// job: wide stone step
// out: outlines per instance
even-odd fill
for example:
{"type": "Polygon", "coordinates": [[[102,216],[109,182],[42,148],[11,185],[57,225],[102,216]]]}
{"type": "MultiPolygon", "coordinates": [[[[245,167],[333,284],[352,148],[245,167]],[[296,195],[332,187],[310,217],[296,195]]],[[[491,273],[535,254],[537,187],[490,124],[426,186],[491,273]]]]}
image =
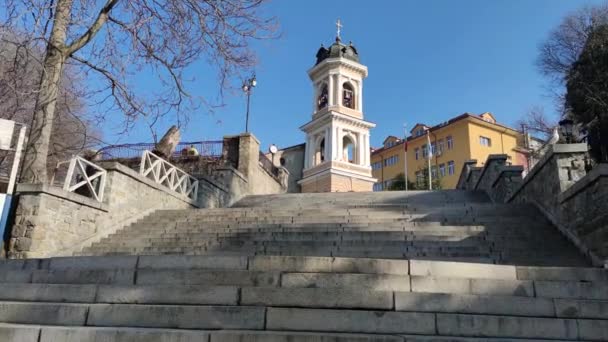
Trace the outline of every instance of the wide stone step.
{"type": "Polygon", "coordinates": [[[608,321],[598,320],[526,317],[503,315],[450,314],[419,312],[286,308],[250,306],[148,305],[114,304],[75,304],[0,302],[0,320],[6,323],[112,327],[137,327],[191,329],[231,329],[285,331],[306,331],[348,333],[445,335],[452,336],[530,338],[604,340],[608,321]]]}
{"type": "Polygon", "coordinates": [[[565,299],[537,298],[517,296],[500,296],[392,291],[371,291],[367,288],[274,288],[264,287],[204,286],[172,284],[168,285],[75,285],[53,284],[3,284],[0,294],[0,301],[78,303],[146,304],[217,305],[234,305],[285,307],[360,309],[453,313],[461,313],[548,317],[608,319],[608,301],[565,299]]]}
{"type": "Polygon", "coordinates": [[[399,260],[381,259],[290,256],[257,256],[253,257],[164,255],[166,256],[128,256],[80,257],[62,257],[42,259],[0,260],[0,274],[5,279],[16,279],[23,278],[27,283],[32,273],[18,271],[83,271],[108,270],[113,272],[119,270],[133,270],[176,269],[239,270],[285,272],[340,273],[351,273],[415,275],[441,277],[486,278],[495,279],[596,282],[608,282],[608,270],[601,268],[565,267],[530,267],[465,263],[445,261],[399,260]]]}
{"type": "MultiPolygon", "coordinates": [[[[68,327],[4,324],[0,324],[0,337],[1,341],[18,342],[98,342],[102,341],[125,342],[147,342],[151,341],[162,342],[300,342],[443,342],[547,342],[556,340],[496,338],[457,337],[453,336],[357,334],[353,334],[302,332],[240,330],[228,330],[208,331],[200,330],[109,327],[68,327]]],[[[558,340],[563,342],[572,340],[558,340]]]]}

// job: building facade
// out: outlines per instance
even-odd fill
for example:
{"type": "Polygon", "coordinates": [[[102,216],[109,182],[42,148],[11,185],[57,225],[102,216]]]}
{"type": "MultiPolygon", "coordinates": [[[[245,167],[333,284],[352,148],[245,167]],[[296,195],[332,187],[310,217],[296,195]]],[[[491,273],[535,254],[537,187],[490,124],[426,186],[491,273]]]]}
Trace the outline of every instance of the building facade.
{"type": "Polygon", "coordinates": [[[302,179],[298,181],[302,192],[325,192],[370,191],[376,181],[372,176],[370,164],[370,129],[376,125],[363,119],[363,81],[368,75],[367,67],[359,63],[359,55],[357,49],[351,44],[343,44],[339,36],[329,48],[321,47],[316,54],[317,60],[315,66],[308,71],[313,87],[313,108],[311,121],[299,128],[306,134],[304,161],[304,169],[302,173],[302,179]]]}
{"type": "MultiPolygon", "coordinates": [[[[519,164],[525,157],[526,150],[521,146],[521,133],[509,127],[499,124],[491,113],[485,113],[478,115],[465,113],[441,124],[432,127],[421,124],[417,124],[413,127],[407,140],[407,175],[410,182],[418,183],[420,187],[426,188],[428,180],[428,167],[430,155],[431,173],[432,179],[439,179],[442,189],[455,189],[464,161],[476,159],[479,166],[483,165],[489,154],[506,154],[513,165],[519,164]]],[[[406,152],[403,139],[390,135],[384,142],[382,147],[373,151],[371,157],[372,175],[379,180],[374,184],[374,191],[387,190],[398,174],[404,173],[406,152]]]]}

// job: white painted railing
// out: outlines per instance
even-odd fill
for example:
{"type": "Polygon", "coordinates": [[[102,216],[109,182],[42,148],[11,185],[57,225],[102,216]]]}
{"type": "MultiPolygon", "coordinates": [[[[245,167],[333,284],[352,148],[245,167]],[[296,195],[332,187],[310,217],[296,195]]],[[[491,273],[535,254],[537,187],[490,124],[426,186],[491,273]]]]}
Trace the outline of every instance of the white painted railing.
{"type": "MultiPolygon", "coordinates": [[[[106,180],[107,173],[106,170],[95,164],[79,156],[75,156],[70,160],[59,164],[69,163],[69,165],[64,182],[63,189],[69,192],[75,192],[82,195],[93,198],[99,202],[103,202],[103,196],[106,180]]],[[[53,183],[54,179],[50,182],[53,183]]]]}
{"type": "Polygon", "coordinates": [[[140,174],[153,180],[157,183],[165,186],[196,201],[198,193],[198,180],[160,157],[149,151],[143,151],[140,166],[140,174]]]}

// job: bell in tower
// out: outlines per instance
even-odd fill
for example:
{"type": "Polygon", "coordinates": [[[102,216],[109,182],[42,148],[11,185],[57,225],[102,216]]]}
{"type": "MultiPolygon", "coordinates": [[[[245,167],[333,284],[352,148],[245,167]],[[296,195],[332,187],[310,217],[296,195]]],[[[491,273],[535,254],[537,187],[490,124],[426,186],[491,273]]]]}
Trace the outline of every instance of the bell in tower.
{"type": "Polygon", "coordinates": [[[360,63],[358,51],[352,44],[343,44],[340,36],[342,25],[338,19],[336,41],[327,48],[322,45],[317,52],[315,64],[308,72],[313,88],[313,104],[311,121],[301,127],[306,135],[306,141],[303,177],[299,182],[303,192],[324,192],[371,191],[376,180],[371,176],[370,155],[370,137],[369,130],[376,125],[363,119],[363,81],[367,76],[367,67],[360,63]]]}

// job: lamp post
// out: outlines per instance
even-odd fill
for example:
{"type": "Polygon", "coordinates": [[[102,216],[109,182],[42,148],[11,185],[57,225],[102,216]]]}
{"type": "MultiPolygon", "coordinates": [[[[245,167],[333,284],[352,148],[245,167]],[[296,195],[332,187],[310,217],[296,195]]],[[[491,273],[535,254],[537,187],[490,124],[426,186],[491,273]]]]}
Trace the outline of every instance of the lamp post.
{"type": "Polygon", "coordinates": [[[271,153],[272,157],[272,164],[274,168],[274,166],[275,155],[278,151],[278,149],[276,145],[275,144],[271,144],[269,148],[269,152],[271,153]]]}
{"type": "Polygon", "coordinates": [[[559,122],[560,129],[562,134],[565,138],[566,142],[568,144],[572,143],[573,133],[573,120],[567,118],[560,121],[559,122]]]}
{"type": "Polygon", "coordinates": [[[242,90],[247,94],[246,121],[246,128],[245,130],[248,134],[249,130],[248,125],[249,121],[250,101],[250,97],[252,90],[256,87],[257,83],[256,77],[254,72],[251,78],[248,79],[243,82],[242,90]]]}

